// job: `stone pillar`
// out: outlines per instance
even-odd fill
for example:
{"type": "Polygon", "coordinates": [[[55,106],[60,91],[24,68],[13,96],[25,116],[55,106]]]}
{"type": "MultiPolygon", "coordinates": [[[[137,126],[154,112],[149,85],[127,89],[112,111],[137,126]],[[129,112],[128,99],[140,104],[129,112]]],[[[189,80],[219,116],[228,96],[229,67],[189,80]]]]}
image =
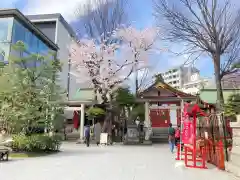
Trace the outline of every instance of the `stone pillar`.
{"type": "Polygon", "coordinates": [[[80,141],[84,140],[84,129],[85,115],[85,105],[83,104],[81,104],[81,109],[80,124],[80,141]]]}
{"type": "Polygon", "coordinates": [[[239,177],[240,177],[240,115],[237,115],[237,122],[232,122],[231,125],[233,132],[233,140],[232,151],[230,153],[229,160],[230,161],[225,163],[225,169],[230,172],[239,177]]]}
{"type": "Polygon", "coordinates": [[[146,143],[151,143],[150,138],[151,140],[152,131],[151,122],[149,112],[149,102],[145,102],[145,119],[144,123],[145,129],[144,127],[145,131],[145,139],[146,143]]]}
{"type": "Polygon", "coordinates": [[[149,124],[150,123],[149,110],[149,102],[145,102],[145,120],[144,124],[149,124]]]}

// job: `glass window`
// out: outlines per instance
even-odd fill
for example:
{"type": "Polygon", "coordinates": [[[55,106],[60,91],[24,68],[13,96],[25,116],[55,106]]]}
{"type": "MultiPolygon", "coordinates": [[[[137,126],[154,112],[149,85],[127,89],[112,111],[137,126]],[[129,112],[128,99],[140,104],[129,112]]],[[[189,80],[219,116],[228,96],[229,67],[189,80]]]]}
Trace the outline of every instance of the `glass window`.
{"type": "Polygon", "coordinates": [[[15,20],[14,19],[13,30],[13,37],[12,42],[15,43],[19,41],[22,41],[26,43],[25,40],[25,36],[26,30],[20,23],[15,20]]]}
{"type": "Polygon", "coordinates": [[[30,53],[36,53],[34,54],[38,53],[39,41],[37,37],[33,34],[32,34],[30,43],[31,45],[28,50],[30,53]]]}
{"type": "Polygon", "coordinates": [[[33,36],[31,32],[29,32],[26,28],[25,31],[25,37],[24,42],[28,50],[31,46],[31,44],[32,36],[33,36]]]}
{"type": "Polygon", "coordinates": [[[47,55],[49,50],[48,46],[40,40],[39,41],[39,52],[38,50],[39,53],[44,55],[45,53],[47,55]]]}
{"type": "Polygon", "coordinates": [[[11,39],[11,31],[10,31],[12,26],[13,18],[0,18],[0,42],[4,42],[9,41],[10,43],[11,39]]]}
{"type": "Polygon", "coordinates": [[[23,41],[25,43],[26,47],[27,48],[26,53],[31,54],[38,54],[47,55],[50,49],[46,44],[42,41],[33,33],[26,28],[19,22],[16,20],[14,20],[13,25],[13,30],[12,37],[13,35],[12,42],[14,44],[19,41],[23,41]]]}
{"type": "Polygon", "coordinates": [[[4,61],[5,57],[5,52],[0,49],[0,61],[4,61]]]}
{"type": "Polygon", "coordinates": [[[10,51],[10,43],[0,43],[0,61],[8,61],[8,59],[10,51]]]}

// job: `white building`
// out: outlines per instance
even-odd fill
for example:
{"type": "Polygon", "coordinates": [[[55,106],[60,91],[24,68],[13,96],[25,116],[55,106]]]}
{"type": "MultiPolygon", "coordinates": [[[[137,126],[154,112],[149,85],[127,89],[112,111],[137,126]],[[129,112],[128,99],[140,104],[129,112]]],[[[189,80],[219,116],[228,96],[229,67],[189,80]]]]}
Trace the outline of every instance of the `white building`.
{"type": "Polygon", "coordinates": [[[211,78],[201,78],[199,73],[198,72],[193,74],[190,77],[190,81],[183,84],[183,86],[181,90],[186,93],[194,95],[198,94],[201,89],[209,85],[212,80],[211,78]]]}
{"type": "Polygon", "coordinates": [[[198,73],[199,73],[199,70],[194,67],[188,66],[190,67],[181,66],[180,67],[174,68],[171,69],[163,73],[162,72],[162,76],[164,80],[164,81],[173,87],[177,89],[182,89],[186,83],[190,81],[190,78],[193,74],[198,73]]]}

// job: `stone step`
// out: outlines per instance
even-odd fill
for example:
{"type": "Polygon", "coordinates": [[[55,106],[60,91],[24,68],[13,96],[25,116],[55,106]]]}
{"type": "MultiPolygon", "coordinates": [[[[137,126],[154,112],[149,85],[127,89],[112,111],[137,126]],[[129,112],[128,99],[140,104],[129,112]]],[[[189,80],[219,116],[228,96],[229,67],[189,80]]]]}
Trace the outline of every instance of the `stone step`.
{"type": "Polygon", "coordinates": [[[155,132],[152,136],[153,139],[167,139],[168,138],[168,134],[160,133],[162,134],[158,133],[156,134],[155,132]]]}
{"type": "Polygon", "coordinates": [[[168,135],[168,133],[166,132],[153,132],[154,137],[155,136],[160,135],[168,135]]]}
{"type": "Polygon", "coordinates": [[[240,167],[236,165],[231,162],[225,162],[225,169],[226,171],[231,173],[236,176],[240,178],[240,167]]]}
{"type": "Polygon", "coordinates": [[[152,142],[155,143],[168,143],[168,139],[166,138],[160,138],[162,139],[158,138],[152,138],[152,142]]]}

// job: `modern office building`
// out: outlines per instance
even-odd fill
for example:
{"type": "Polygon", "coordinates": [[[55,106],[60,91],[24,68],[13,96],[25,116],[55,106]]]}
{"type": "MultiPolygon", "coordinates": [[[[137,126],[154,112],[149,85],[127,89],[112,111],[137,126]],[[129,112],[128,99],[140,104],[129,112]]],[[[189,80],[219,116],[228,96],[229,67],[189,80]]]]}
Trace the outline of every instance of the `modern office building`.
{"type": "Polygon", "coordinates": [[[24,42],[27,48],[26,52],[25,52],[21,55],[25,56],[23,55],[34,53],[45,54],[49,52],[49,50],[57,52],[58,48],[59,47],[41,31],[27,18],[18,10],[16,9],[4,9],[0,10],[0,60],[4,61],[8,61],[9,55],[13,53],[14,53],[14,51],[12,47],[12,45],[19,41],[20,41],[24,42]]]}
{"type": "Polygon", "coordinates": [[[41,14],[39,15],[28,15],[27,18],[38,28],[50,39],[60,48],[58,52],[58,58],[61,62],[63,64],[62,71],[60,74],[60,80],[62,88],[64,88],[67,92],[68,101],[69,100],[73,100],[76,93],[79,87],[74,76],[70,75],[71,67],[69,60],[69,50],[68,48],[72,40],[76,38],[76,34],[71,27],[62,16],[61,14],[41,14]]]}
{"type": "Polygon", "coordinates": [[[191,76],[196,73],[199,73],[199,70],[194,67],[188,66],[190,67],[181,66],[179,67],[173,68],[163,73],[162,72],[162,76],[164,80],[164,81],[173,87],[177,89],[182,89],[184,84],[191,81],[191,76]]]}
{"type": "Polygon", "coordinates": [[[44,14],[40,15],[28,15],[27,18],[37,27],[60,48],[58,51],[58,58],[61,62],[63,66],[60,75],[60,80],[62,87],[66,90],[68,103],[72,107],[67,107],[64,112],[65,118],[69,120],[70,125],[68,126],[73,130],[72,119],[74,119],[73,114],[78,111],[82,112],[78,114],[81,118],[79,131],[74,131],[68,135],[71,137],[79,137],[80,134],[80,139],[84,138],[83,137],[85,118],[85,104],[91,104],[94,100],[94,92],[91,83],[84,83],[84,84],[76,82],[76,77],[70,74],[72,70],[71,64],[69,58],[69,46],[72,41],[77,39],[76,34],[71,27],[62,16],[61,14],[44,14]]]}

